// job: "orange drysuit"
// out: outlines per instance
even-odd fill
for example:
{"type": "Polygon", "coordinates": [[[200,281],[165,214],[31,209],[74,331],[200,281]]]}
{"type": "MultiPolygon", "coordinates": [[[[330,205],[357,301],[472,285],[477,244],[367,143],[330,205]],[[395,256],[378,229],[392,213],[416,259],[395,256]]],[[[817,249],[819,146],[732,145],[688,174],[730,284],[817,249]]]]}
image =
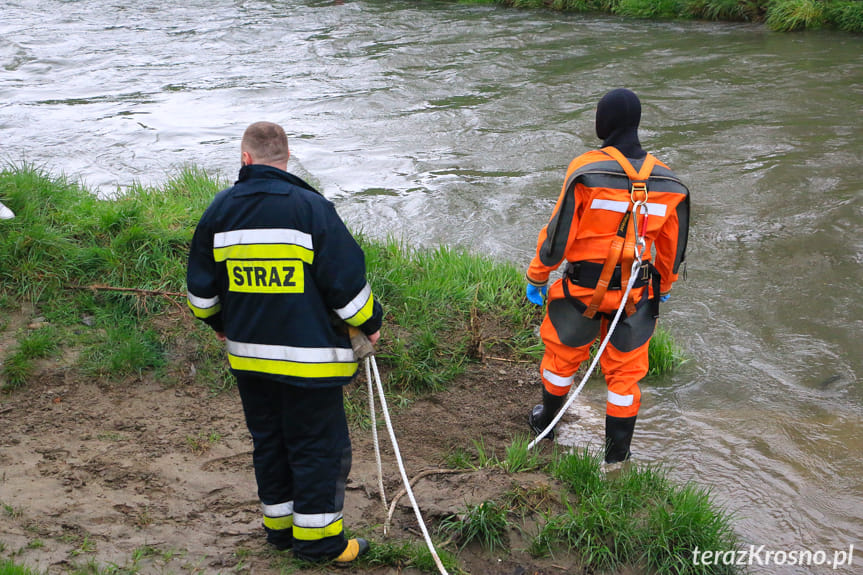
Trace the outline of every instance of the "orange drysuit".
{"type": "Polygon", "coordinates": [[[537,252],[527,271],[527,281],[535,286],[546,286],[551,272],[567,260],[566,273],[549,288],[546,314],[540,330],[546,351],[541,364],[541,376],[546,391],[553,396],[565,396],[569,391],[580,363],[589,357],[589,349],[598,335],[605,336],[608,325],[621,303],[634,256],[632,217],[633,199],[643,199],[643,195],[632,190],[646,184],[646,233],[643,218],[638,219],[638,232],[645,235],[646,245],[642,255],[642,264],[630,296],[631,305],[621,318],[600,360],[608,388],[607,415],[616,418],[631,418],[638,414],[641,393],[638,383],[648,372],[648,348],[658,312],[658,297],[670,291],[684,257],[688,234],[689,191],[666,165],[649,155],[640,160],[625,159],[613,146],[584,153],[571,162],[551,219],[539,234],[537,252]],[[591,304],[604,264],[609,257],[614,239],[627,240],[607,290],[595,304],[596,314],[587,318],[584,313],[591,304]]]}

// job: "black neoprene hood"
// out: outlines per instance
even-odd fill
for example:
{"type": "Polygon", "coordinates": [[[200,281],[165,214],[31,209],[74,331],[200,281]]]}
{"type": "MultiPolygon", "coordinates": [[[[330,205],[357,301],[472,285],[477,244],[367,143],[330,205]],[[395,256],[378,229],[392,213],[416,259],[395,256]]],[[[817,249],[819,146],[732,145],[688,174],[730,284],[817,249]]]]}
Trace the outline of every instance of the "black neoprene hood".
{"type": "Polygon", "coordinates": [[[599,139],[603,140],[603,146],[616,146],[626,157],[640,158],[646,155],[640,144],[637,133],[641,117],[641,102],[635,93],[628,89],[620,88],[608,92],[598,103],[595,122],[596,134],[599,139]]]}

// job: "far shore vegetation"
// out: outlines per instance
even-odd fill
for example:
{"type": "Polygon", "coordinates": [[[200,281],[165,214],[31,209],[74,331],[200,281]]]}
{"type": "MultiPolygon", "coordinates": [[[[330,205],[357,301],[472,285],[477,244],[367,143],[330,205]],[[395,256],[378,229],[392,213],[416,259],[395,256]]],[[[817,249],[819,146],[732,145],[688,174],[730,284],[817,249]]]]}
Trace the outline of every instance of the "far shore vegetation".
{"type": "MultiPolygon", "coordinates": [[[[135,186],[113,200],[104,200],[66,178],[51,175],[25,164],[0,170],[0,198],[17,216],[0,224],[0,332],[8,343],[0,354],[0,407],[6,394],[25,393],[47,362],[65,371],[67,381],[94,380],[105,386],[131,386],[145,378],[166,385],[202,385],[216,395],[232,386],[221,344],[184,306],[186,252],[196,223],[215,193],[227,184],[189,167],[158,187],[135,186]]],[[[500,458],[486,451],[481,441],[453,453],[447,464],[454,468],[492,468],[513,474],[526,471],[546,473],[562,485],[560,490],[513,491],[504,497],[473,507],[434,526],[436,537],[465,545],[476,542],[492,552],[505,543],[502,533],[510,528],[524,534],[530,554],[584,566],[585,572],[732,573],[726,565],[692,565],[693,549],[731,550],[739,546],[730,514],[713,503],[709,491],[693,484],[675,485],[659,467],[637,464],[606,474],[595,449],[527,451],[528,437],[516,437],[500,458]]],[[[536,363],[543,351],[535,331],[543,311],[525,302],[523,271],[512,264],[445,247],[414,249],[397,240],[362,237],[372,287],[388,311],[379,356],[394,410],[415,398],[445,390],[456,377],[491,354],[536,363]]],[[[373,552],[359,562],[358,569],[408,565],[433,574],[435,567],[422,542],[374,542],[373,552]]],[[[676,368],[685,358],[668,331],[661,331],[651,349],[656,378],[676,368]]],[[[0,575],[34,573],[14,563],[14,550],[0,548],[0,575]]],[[[366,425],[364,404],[348,406],[353,425],[366,425]]],[[[445,553],[449,573],[463,573],[456,553],[445,553]]],[[[111,566],[90,566],[83,573],[114,573],[111,566]]],[[[133,555],[126,572],[137,572],[133,555]]]]}
{"type": "Polygon", "coordinates": [[[543,8],[567,12],[598,13],[608,13],[631,18],[670,20],[675,19],[695,19],[719,21],[764,23],[771,30],[784,32],[819,29],[831,29],[863,34],[863,0],[457,0],[464,3],[487,4],[499,4],[520,8],[543,8]]]}

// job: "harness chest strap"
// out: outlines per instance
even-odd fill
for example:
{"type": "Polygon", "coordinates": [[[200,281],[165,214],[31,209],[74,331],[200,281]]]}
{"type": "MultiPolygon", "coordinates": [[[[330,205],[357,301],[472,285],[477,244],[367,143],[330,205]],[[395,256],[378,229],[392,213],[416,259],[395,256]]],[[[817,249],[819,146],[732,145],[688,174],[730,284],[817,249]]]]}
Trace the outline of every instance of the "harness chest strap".
{"type": "MultiPolygon", "coordinates": [[[[648,153],[640,170],[636,171],[627,158],[616,148],[610,146],[601,149],[620,164],[630,181],[630,204],[618,227],[617,233],[612,242],[601,273],[590,303],[582,315],[588,318],[594,317],[606,293],[615,267],[621,261],[621,286],[627,285],[631,275],[631,270],[635,257],[635,225],[629,225],[632,214],[632,206],[637,202],[647,202],[647,187],[646,182],[655,166],[656,158],[648,153]]],[[[626,303],[626,311],[628,315],[634,314],[636,310],[634,296],[631,292],[626,303]]]]}

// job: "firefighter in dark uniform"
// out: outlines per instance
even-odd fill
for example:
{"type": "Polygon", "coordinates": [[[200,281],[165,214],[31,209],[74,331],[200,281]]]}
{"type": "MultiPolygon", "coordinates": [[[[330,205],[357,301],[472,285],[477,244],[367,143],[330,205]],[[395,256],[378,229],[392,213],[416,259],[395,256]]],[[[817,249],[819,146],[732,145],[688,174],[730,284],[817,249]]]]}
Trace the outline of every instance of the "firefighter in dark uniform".
{"type": "Polygon", "coordinates": [[[607,383],[605,462],[617,463],[630,458],[630,445],[641,400],[640,380],[648,373],[648,345],[654,330],[660,302],[667,300],[685,257],[689,219],[689,190],[667,166],[642,149],[637,133],[641,115],[640,100],[631,90],[616,89],[603,96],[596,109],[596,134],[603,142],[603,149],[585,152],[570,163],[558,202],[548,224],[540,231],[536,254],[527,271],[527,298],[540,306],[548,296],[547,313],[539,332],[546,347],[540,370],[543,384],[542,404],[535,406],[528,416],[529,425],[537,434],[547,427],[563,404],[581,362],[589,358],[590,347],[600,334],[604,337],[612,317],[623,303],[626,309],[599,361],[607,383]],[[622,297],[632,271],[636,243],[633,206],[637,200],[645,202],[646,217],[639,211],[638,232],[646,241],[634,286],[625,303],[622,297]],[[549,274],[565,261],[565,274],[548,288],[549,274]]]}
{"type": "Polygon", "coordinates": [[[364,254],[334,209],[334,205],[304,181],[286,171],[289,154],[286,132],[276,124],[260,121],[246,128],[241,145],[242,167],[235,185],[217,194],[197,225],[190,251],[187,274],[188,303],[195,316],[208,324],[225,343],[231,370],[236,377],[246,420],[254,445],[253,460],[267,541],[279,549],[291,548],[299,559],[350,563],[369,548],[364,538],[346,539],[342,522],[346,480],[351,466],[351,446],[343,404],[343,386],[350,382],[358,368],[345,324],[362,330],[374,344],[378,339],[383,313],[366,280],[364,254]]]}

